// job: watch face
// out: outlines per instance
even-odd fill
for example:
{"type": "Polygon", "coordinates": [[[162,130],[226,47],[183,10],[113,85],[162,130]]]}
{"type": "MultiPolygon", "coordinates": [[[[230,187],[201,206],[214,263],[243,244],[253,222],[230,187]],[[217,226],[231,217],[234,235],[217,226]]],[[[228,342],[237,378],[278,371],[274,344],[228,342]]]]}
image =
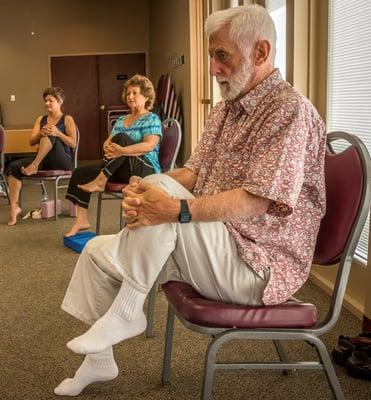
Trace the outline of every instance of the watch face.
{"type": "Polygon", "coordinates": [[[187,223],[191,221],[191,214],[188,212],[181,212],[180,217],[180,222],[183,223],[187,223]]]}
{"type": "Polygon", "coordinates": [[[189,210],[188,205],[186,200],[181,200],[181,208],[179,216],[179,222],[182,223],[187,223],[191,222],[192,216],[189,210]]]}

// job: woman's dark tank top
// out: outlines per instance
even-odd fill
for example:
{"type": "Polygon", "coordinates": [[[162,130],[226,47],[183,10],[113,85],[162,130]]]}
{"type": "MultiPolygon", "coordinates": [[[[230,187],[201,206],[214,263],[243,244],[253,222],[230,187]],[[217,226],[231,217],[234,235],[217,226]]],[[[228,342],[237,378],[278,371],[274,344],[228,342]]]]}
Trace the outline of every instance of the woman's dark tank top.
{"type": "MultiPolygon", "coordinates": [[[[63,114],[55,126],[56,126],[58,130],[65,134],[66,133],[65,120],[65,115],[63,114]]],[[[62,143],[64,148],[67,156],[70,158],[72,158],[72,151],[71,147],[70,147],[63,142],[62,143]]],[[[40,129],[47,124],[47,115],[44,115],[41,120],[40,123],[40,129]]]]}

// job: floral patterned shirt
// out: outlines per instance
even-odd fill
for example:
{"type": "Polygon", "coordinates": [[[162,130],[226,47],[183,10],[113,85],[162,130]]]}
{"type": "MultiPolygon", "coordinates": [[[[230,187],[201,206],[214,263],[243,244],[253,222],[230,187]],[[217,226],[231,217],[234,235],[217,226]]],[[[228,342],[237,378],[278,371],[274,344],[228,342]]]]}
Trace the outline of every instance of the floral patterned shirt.
{"type": "Polygon", "coordinates": [[[284,302],[300,288],[308,278],[320,223],[325,211],[324,159],[326,145],[325,125],[313,105],[287,82],[282,79],[277,69],[267,78],[261,82],[238,101],[222,101],[213,108],[206,125],[202,138],[185,166],[198,176],[193,192],[196,197],[211,195],[237,188],[242,188],[252,194],[272,200],[267,213],[260,216],[225,222],[227,228],[235,240],[240,256],[257,274],[266,269],[270,269],[270,277],[263,296],[263,302],[268,305],[284,302]]]}

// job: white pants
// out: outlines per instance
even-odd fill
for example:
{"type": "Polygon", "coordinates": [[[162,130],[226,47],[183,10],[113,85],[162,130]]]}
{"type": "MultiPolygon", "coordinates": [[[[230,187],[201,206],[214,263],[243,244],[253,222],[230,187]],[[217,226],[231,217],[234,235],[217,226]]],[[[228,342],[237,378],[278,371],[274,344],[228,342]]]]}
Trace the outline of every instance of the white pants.
{"type": "MultiPolygon", "coordinates": [[[[105,235],[96,237],[88,242],[79,258],[62,304],[62,309],[81,320],[91,324],[105,314],[117,294],[123,279],[143,293],[148,293],[156,280],[161,283],[171,280],[187,282],[197,291],[207,298],[242,305],[262,305],[263,291],[269,279],[269,271],[258,276],[238,255],[234,240],[222,222],[193,222],[188,224],[172,223],[140,228],[130,231],[126,227],[116,235],[105,235]]],[[[147,176],[144,180],[155,184],[173,197],[186,199],[194,196],[168,175],[157,174],[147,176]]]]}

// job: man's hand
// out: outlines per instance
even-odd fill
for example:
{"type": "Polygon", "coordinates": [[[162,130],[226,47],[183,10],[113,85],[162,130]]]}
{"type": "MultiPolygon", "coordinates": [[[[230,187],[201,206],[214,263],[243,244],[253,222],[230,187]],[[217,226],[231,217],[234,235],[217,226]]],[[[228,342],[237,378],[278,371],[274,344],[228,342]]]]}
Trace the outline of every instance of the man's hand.
{"type": "Polygon", "coordinates": [[[124,199],[122,203],[123,210],[123,216],[127,223],[127,227],[130,229],[134,229],[143,226],[148,226],[171,222],[177,222],[177,218],[179,213],[180,204],[179,200],[171,198],[170,196],[156,186],[146,182],[139,181],[140,178],[136,177],[132,177],[127,187],[123,189],[124,199]]]}

